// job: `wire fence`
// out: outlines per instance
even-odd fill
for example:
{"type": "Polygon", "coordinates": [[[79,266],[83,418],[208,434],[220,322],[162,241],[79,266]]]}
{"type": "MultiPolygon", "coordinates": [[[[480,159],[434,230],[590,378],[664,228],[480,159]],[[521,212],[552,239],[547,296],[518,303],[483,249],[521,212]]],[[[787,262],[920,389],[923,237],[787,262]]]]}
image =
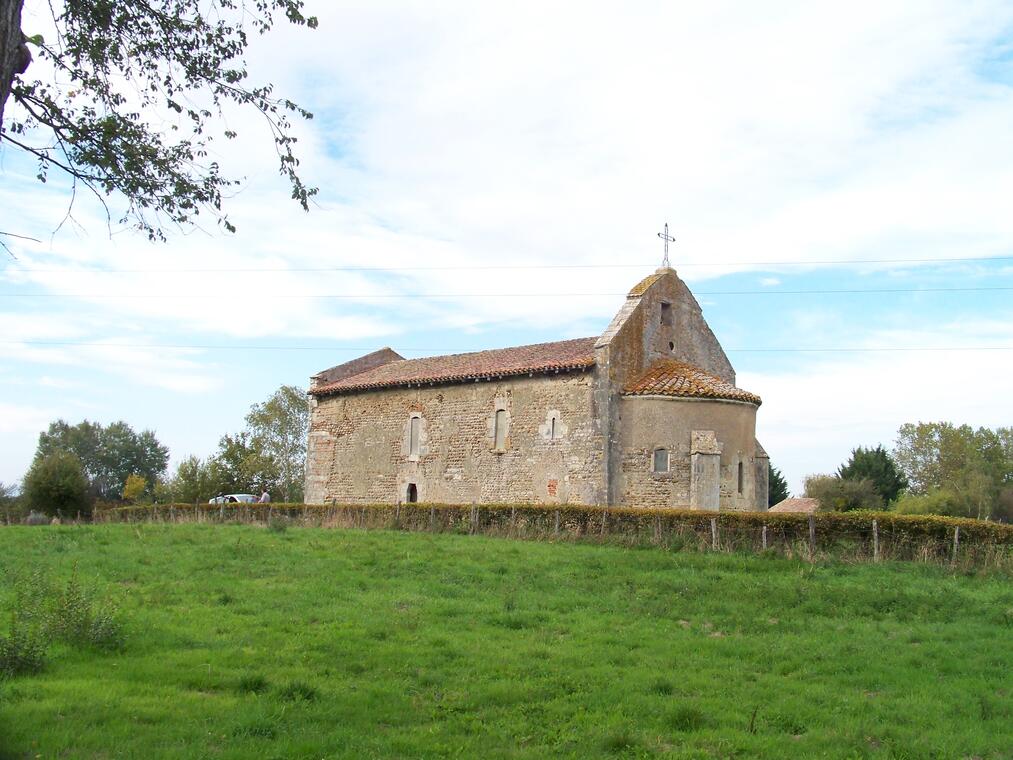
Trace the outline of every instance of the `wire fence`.
{"type": "Polygon", "coordinates": [[[463,505],[430,504],[360,505],[245,504],[195,505],[174,504],[110,509],[95,513],[94,522],[233,524],[258,524],[277,529],[293,526],[374,530],[378,529],[496,536],[530,540],[607,542],[631,546],[655,546],[676,550],[765,553],[815,562],[830,559],[859,562],[910,561],[941,563],[970,568],[999,568],[1013,570],[1013,526],[968,519],[876,513],[850,513],[790,514],[717,512],[560,505],[487,504],[463,505]]]}

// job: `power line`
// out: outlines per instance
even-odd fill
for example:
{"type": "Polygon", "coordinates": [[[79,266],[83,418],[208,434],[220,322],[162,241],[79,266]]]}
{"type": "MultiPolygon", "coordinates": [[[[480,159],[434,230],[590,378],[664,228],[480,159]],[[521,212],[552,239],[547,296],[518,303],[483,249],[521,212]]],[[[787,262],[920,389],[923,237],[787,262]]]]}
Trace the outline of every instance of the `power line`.
{"type": "MultiPolygon", "coordinates": [[[[27,268],[7,266],[5,271],[27,272],[107,274],[198,273],[365,272],[456,271],[567,269],[653,269],[657,265],[653,263],[600,264],[504,264],[480,265],[353,266],[307,267],[227,267],[205,268],[137,268],[99,269],[83,267],[53,267],[27,268]]],[[[747,266],[756,267],[805,266],[840,266],[882,264],[911,264],[1013,261],[1013,256],[989,257],[903,258],[889,259],[857,259],[843,260],[786,261],[684,262],[675,268],[713,268],[747,266]]]]}
{"type": "MultiPolygon", "coordinates": [[[[166,349],[250,351],[322,351],[345,352],[370,352],[376,350],[376,346],[360,347],[313,345],[247,345],[225,344],[167,344],[73,341],[61,341],[3,340],[0,345],[26,345],[39,346],[166,349]]],[[[963,352],[986,351],[1013,351],[1013,346],[946,346],[942,347],[804,347],[734,348],[723,350],[735,353],[841,353],[878,352],[963,352]]],[[[414,352],[471,353],[486,349],[399,347],[397,351],[414,352]]]]}
{"type": "MultiPolygon", "coordinates": [[[[626,292],[605,292],[567,293],[558,291],[541,293],[449,293],[431,294],[409,293],[345,294],[271,294],[267,300],[284,299],[372,300],[379,299],[449,299],[472,298],[548,298],[577,297],[614,297],[627,296],[626,292]]],[[[890,288],[867,289],[861,288],[838,289],[750,290],[694,291],[697,296],[785,295],[880,294],[1013,291],[1013,286],[984,286],[982,287],[890,288]]],[[[100,298],[104,300],[113,299],[195,299],[228,301],[231,296],[219,293],[207,294],[169,294],[165,293],[149,294],[128,293],[102,294],[88,293],[0,293],[0,298],[100,298]]]]}

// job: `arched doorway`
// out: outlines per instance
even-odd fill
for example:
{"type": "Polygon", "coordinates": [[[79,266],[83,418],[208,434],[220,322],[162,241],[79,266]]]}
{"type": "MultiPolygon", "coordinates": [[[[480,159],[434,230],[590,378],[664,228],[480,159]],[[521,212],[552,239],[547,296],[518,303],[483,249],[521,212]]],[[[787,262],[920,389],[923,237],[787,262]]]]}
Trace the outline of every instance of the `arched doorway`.
{"type": "Polygon", "coordinates": [[[406,499],[407,503],[416,503],[418,499],[417,487],[415,483],[409,483],[407,488],[406,499]]]}

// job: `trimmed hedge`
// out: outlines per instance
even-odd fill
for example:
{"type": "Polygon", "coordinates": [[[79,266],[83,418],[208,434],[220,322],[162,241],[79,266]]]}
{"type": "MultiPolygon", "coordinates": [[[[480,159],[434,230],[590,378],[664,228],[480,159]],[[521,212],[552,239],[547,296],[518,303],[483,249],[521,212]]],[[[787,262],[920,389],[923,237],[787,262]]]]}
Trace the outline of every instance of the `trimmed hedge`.
{"type": "MultiPolygon", "coordinates": [[[[712,519],[721,531],[761,531],[764,525],[779,540],[806,541],[809,535],[809,514],[756,512],[718,512],[558,504],[503,504],[459,505],[416,503],[396,505],[384,504],[349,505],[276,504],[182,504],[131,506],[109,509],[96,513],[97,521],[180,520],[267,521],[271,516],[324,521],[339,516],[352,523],[370,527],[382,524],[408,529],[428,529],[435,528],[480,532],[489,528],[513,528],[519,525],[549,533],[566,532],[581,535],[635,535],[667,533],[678,529],[709,532],[712,519]]],[[[916,540],[952,541],[957,527],[961,542],[1013,546],[1013,525],[961,518],[876,512],[829,512],[813,514],[816,533],[824,541],[839,537],[871,539],[874,519],[883,541],[916,540]]]]}

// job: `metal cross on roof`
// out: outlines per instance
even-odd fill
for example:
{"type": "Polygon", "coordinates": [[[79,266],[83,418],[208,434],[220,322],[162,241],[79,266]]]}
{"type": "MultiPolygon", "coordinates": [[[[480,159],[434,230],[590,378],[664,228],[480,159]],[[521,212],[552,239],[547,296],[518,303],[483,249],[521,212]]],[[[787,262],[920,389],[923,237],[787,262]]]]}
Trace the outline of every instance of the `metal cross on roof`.
{"type": "Polygon", "coordinates": [[[669,242],[675,242],[675,238],[669,235],[669,226],[667,221],[664,226],[664,232],[657,233],[658,237],[664,240],[664,256],[662,264],[662,268],[669,268],[670,266],[668,247],[669,247],[669,242]]]}

